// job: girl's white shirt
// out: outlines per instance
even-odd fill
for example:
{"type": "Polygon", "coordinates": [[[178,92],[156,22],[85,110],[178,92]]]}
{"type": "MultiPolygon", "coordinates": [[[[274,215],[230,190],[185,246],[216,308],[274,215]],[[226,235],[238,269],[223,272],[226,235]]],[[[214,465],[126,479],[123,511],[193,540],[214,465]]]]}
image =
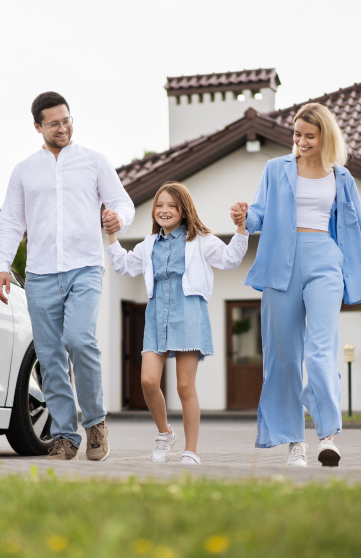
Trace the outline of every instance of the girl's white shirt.
{"type": "MultiPolygon", "coordinates": [[[[248,230],[245,236],[236,232],[227,246],[219,237],[210,234],[203,236],[198,234],[193,241],[186,242],[185,251],[185,272],[182,278],[183,291],[185,296],[194,295],[202,296],[208,302],[212,293],[214,280],[212,267],[222,270],[233,270],[239,266],[248,248],[248,230]]],[[[154,243],[158,235],[153,234],[146,237],[144,241],[136,245],[133,251],[128,252],[117,242],[109,246],[107,250],[110,256],[112,264],[116,272],[121,275],[129,275],[133,277],[143,273],[148,298],[153,298],[154,278],[152,259],[152,255],[154,243]]]]}

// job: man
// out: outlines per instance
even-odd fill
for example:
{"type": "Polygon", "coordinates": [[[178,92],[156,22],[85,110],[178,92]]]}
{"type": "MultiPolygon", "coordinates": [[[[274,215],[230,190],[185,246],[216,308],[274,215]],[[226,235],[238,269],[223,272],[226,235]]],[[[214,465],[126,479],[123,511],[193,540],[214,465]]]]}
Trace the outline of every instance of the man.
{"type": "Polygon", "coordinates": [[[44,144],[40,150],[16,166],[11,176],[4,204],[0,216],[0,300],[7,305],[8,300],[3,291],[4,284],[8,295],[10,291],[9,270],[26,227],[28,238],[28,252],[25,288],[32,325],[35,348],[40,363],[44,397],[52,418],[52,433],[55,443],[47,459],[69,460],[76,459],[81,437],[77,432],[77,412],[68,373],[68,353],[73,364],[78,399],[83,415],[82,423],[87,435],[86,459],[104,461],[110,453],[105,422],[106,412],[104,406],[101,367],[101,356],[96,337],[96,328],[104,267],[104,258],[100,222],[100,209],[102,201],[107,209],[103,213],[103,223],[106,232],[126,231],[134,219],[134,206],[109,161],[102,155],[72,142],[73,125],[67,101],[58,93],[49,92],[39,95],[31,106],[35,128],[43,136],[44,144]]]}

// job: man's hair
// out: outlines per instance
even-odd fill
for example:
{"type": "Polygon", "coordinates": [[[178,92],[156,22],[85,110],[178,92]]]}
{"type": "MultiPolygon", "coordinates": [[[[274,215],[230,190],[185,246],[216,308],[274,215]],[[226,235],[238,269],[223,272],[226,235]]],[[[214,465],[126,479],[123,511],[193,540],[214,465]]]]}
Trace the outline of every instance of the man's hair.
{"type": "Polygon", "coordinates": [[[61,105],[65,105],[70,112],[69,106],[67,102],[64,97],[59,94],[55,92],[50,91],[41,94],[36,97],[32,104],[31,109],[32,114],[34,119],[34,122],[41,126],[43,119],[42,110],[46,109],[61,105]]]}
{"type": "Polygon", "coordinates": [[[211,234],[211,230],[204,226],[199,217],[195,208],[193,200],[187,188],[181,183],[174,181],[167,181],[160,187],[155,196],[153,203],[151,217],[152,215],[152,233],[159,233],[161,227],[157,222],[155,218],[155,212],[158,199],[161,193],[165,191],[173,197],[177,210],[183,212],[183,224],[185,224],[188,231],[187,241],[191,241],[199,234],[204,235],[211,234]]]}

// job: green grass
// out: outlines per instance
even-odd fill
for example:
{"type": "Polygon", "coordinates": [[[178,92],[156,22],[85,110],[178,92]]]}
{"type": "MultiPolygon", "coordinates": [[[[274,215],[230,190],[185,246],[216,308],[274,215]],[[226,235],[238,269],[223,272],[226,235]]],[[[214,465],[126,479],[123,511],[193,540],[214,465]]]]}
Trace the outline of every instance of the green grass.
{"type": "Polygon", "coordinates": [[[153,481],[139,482],[134,477],[125,482],[89,481],[71,482],[57,479],[50,473],[48,478],[39,478],[34,467],[29,478],[3,477],[0,482],[0,557],[49,558],[56,556],[71,558],[133,558],[140,555],[149,558],[200,558],[218,555],[225,557],[266,558],[306,558],[359,557],[361,553],[361,485],[350,486],[334,481],[326,485],[309,484],[302,487],[277,480],[224,482],[201,479],[196,481],[186,477],[165,484],[153,481]]]}
{"type": "MultiPolygon", "coordinates": [[[[343,421],[350,421],[361,422],[361,414],[354,414],[351,416],[350,417],[347,413],[343,413],[342,416],[343,421]]],[[[305,420],[307,421],[311,421],[312,419],[312,418],[309,414],[305,415],[305,420]]]]}

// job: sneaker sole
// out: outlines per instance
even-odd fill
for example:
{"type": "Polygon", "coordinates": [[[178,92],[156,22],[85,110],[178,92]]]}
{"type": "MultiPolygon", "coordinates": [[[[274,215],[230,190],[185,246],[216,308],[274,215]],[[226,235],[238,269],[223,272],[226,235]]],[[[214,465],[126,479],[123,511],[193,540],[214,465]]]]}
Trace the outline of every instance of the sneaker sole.
{"type": "MultiPolygon", "coordinates": [[[[165,460],[153,460],[151,455],[150,461],[154,463],[167,463],[170,459],[170,452],[165,460]]],[[[178,438],[178,437],[176,433],[174,431],[175,436],[174,440],[170,447],[171,450],[176,443],[178,438]]]]}
{"type": "Polygon", "coordinates": [[[337,467],[341,458],[339,454],[333,450],[329,449],[324,449],[326,450],[321,451],[319,455],[318,456],[318,460],[321,462],[322,466],[337,467]]]}
{"type": "Polygon", "coordinates": [[[87,457],[89,456],[86,456],[86,460],[89,461],[101,462],[106,460],[109,456],[110,452],[110,446],[108,443],[108,451],[105,456],[101,459],[92,459],[87,457]]]}
{"type": "Polygon", "coordinates": [[[58,460],[59,461],[73,461],[71,460],[79,461],[79,459],[78,455],[77,455],[72,458],[68,460],[58,459],[53,459],[46,457],[45,456],[44,460],[54,461],[58,460]]]}

